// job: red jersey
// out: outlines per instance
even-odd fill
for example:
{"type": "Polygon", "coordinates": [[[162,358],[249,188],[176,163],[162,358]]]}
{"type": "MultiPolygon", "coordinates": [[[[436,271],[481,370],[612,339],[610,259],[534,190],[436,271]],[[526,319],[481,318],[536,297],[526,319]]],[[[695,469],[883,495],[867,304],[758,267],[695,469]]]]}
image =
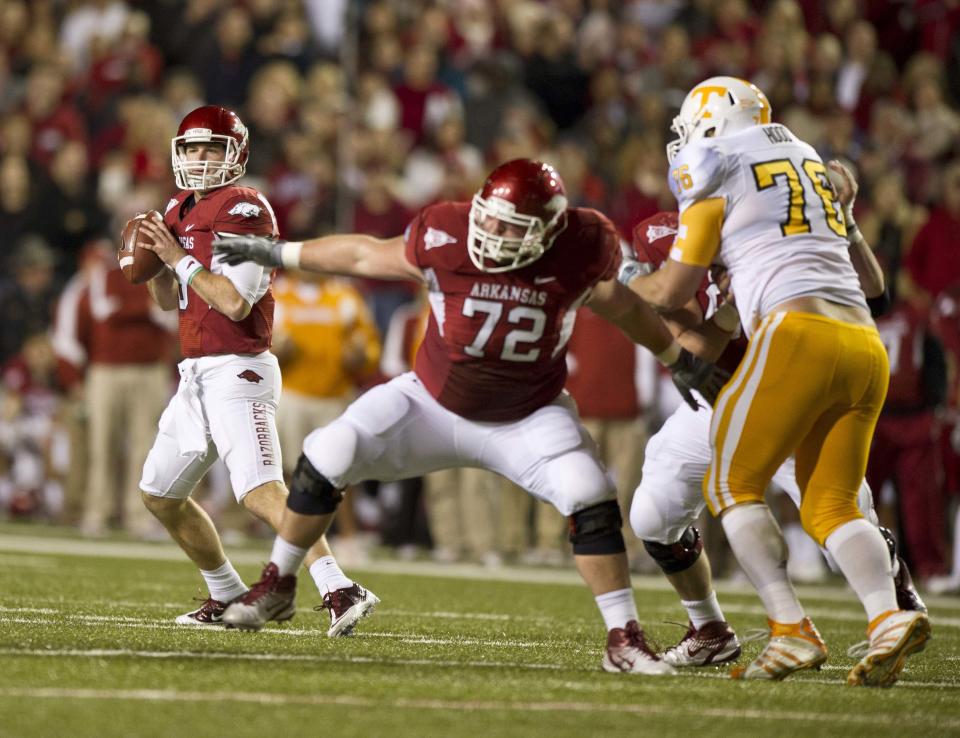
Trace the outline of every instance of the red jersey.
{"type": "MultiPolygon", "coordinates": [[[[219,260],[214,266],[212,243],[218,233],[269,236],[278,236],[275,219],[269,203],[256,189],[232,185],[213,190],[197,201],[192,191],[184,190],[168,201],[163,220],[184,249],[208,269],[217,274],[221,269],[219,260]]],[[[236,322],[212,308],[189,287],[180,286],[179,331],[182,355],[189,358],[220,354],[258,354],[271,346],[274,300],[270,289],[255,303],[246,318],[236,322]]]]}
{"type": "Polygon", "coordinates": [[[576,312],[597,282],[616,277],[620,259],[619,242],[613,225],[600,212],[572,207],[567,214],[567,225],[543,256],[531,264],[512,271],[491,274],[477,269],[467,253],[467,237],[470,203],[445,202],[424,208],[405,231],[406,256],[425,274],[431,311],[426,334],[416,356],[415,372],[429,392],[445,407],[460,416],[479,421],[515,421],[552,402],[562,390],[566,379],[566,346],[573,329],[576,312]]]}
{"type": "MultiPolygon", "coordinates": [[[[941,293],[936,299],[931,316],[931,325],[935,334],[943,346],[945,352],[952,357],[954,366],[960,366],[960,284],[956,284],[941,293]]],[[[955,408],[960,407],[960,382],[955,379],[948,387],[948,393],[947,400],[950,407],[955,408]]]]}
{"type": "Polygon", "coordinates": [[[135,285],[126,280],[118,267],[93,271],[78,306],[78,320],[81,339],[86,349],[89,362],[103,364],[142,364],[158,362],[170,358],[172,345],[172,332],[158,322],[155,311],[160,310],[154,305],[144,284],[135,285]]]}
{"type": "Polygon", "coordinates": [[[923,369],[924,355],[924,340],[928,325],[927,315],[914,305],[905,301],[898,301],[883,315],[875,319],[880,336],[887,351],[890,370],[890,381],[884,409],[895,411],[924,410],[926,400],[923,369]]]}
{"type": "MultiPolygon", "coordinates": [[[[667,260],[678,230],[678,212],[660,212],[638,224],[633,231],[633,249],[638,261],[649,265],[658,270],[667,260]]],[[[723,298],[719,288],[713,284],[709,271],[695,294],[705,320],[709,319],[723,302],[723,298]]],[[[741,333],[738,337],[731,339],[724,351],[715,363],[721,368],[731,373],[735,371],[744,356],[748,341],[741,333]]]]}

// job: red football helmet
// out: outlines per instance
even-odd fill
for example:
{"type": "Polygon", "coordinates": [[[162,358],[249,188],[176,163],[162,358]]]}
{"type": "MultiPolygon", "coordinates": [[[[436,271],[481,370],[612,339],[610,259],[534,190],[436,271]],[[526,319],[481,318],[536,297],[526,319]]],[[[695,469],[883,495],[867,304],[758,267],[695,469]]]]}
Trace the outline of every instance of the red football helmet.
{"type": "Polygon", "coordinates": [[[504,272],[524,267],[541,257],[566,225],[567,200],[563,183],[557,171],[549,164],[528,159],[516,159],[501,165],[491,172],[482,188],[473,198],[469,217],[468,252],[477,269],[491,273],[504,272]]]}
{"type": "Polygon", "coordinates": [[[234,182],[243,176],[249,155],[249,141],[247,128],[235,113],[222,107],[209,105],[197,108],[185,116],[179,127],[177,134],[171,141],[172,165],[177,185],[180,189],[207,190],[225,186],[234,182]],[[186,143],[214,142],[224,144],[225,154],[223,161],[186,161],[185,150],[186,143]]]}

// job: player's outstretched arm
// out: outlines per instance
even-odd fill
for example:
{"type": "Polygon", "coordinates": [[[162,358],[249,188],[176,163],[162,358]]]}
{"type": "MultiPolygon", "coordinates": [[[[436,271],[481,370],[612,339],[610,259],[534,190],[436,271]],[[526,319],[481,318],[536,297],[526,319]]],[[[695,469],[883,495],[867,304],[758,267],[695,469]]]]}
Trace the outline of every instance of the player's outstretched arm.
{"type": "Polygon", "coordinates": [[[402,237],[379,239],[361,234],[338,234],[301,242],[274,241],[260,237],[240,237],[214,241],[215,253],[221,254],[227,263],[234,264],[251,261],[270,267],[280,267],[322,273],[379,279],[423,281],[422,271],[407,260],[402,237]]]}

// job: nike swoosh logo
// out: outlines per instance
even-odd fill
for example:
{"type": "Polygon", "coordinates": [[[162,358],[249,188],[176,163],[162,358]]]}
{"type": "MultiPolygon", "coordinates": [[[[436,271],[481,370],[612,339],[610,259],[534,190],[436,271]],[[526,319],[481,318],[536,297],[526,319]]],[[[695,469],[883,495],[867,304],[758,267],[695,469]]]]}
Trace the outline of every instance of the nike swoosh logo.
{"type": "Polygon", "coordinates": [[[194,228],[195,224],[190,224],[185,227],[185,232],[192,230],[194,228]]]}
{"type": "Polygon", "coordinates": [[[549,276],[545,277],[535,277],[533,283],[538,285],[548,283],[556,280],[556,276],[549,276]]]}

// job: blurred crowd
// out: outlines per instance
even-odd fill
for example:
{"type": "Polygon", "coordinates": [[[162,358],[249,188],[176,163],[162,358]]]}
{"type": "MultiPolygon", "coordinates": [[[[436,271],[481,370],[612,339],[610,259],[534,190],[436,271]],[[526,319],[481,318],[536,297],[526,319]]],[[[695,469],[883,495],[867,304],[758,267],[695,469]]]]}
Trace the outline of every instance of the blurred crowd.
{"type": "MultiPolygon", "coordinates": [[[[881,326],[889,350],[914,374],[893,383],[870,472],[884,520],[895,528],[921,581],[960,572],[951,544],[959,489],[960,306],[960,3],[953,0],[157,0],[0,0],[0,227],[7,245],[0,253],[0,367],[0,507],[9,515],[67,521],[96,536],[114,524],[148,536],[150,525],[133,503],[144,441],[132,418],[155,419],[173,386],[177,349],[166,317],[116,280],[112,250],[121,226],[133,213],[162,205],[171,196],[170,139],[183,115],[202,103],[222,104],[237,111],[251,131],[248,180],[270,197],[284,238],[295,239],[343,229],[385,237],[400,234],[416,209],[440,199],[469,199],[491,165],[520,156],[542,157],[559,168],[573,205],[603,210],[628,240],[635,224],[658,211],[673,209],[664,150],[672,117],[692,84],[716,73],[748,78],[766,92],[777,118],[826,157],[847,161],[861,182],[856,217],[887,271],[896,306],[881,326]],[[119,373],[133,365],[152,368],[154,402],[134,402],[119,373]],[[118,351],[136,325],[135,351],[118,351]]],[[[458,474],[358,491],[342,537],[373,531],[395,546],[431,546],[440,560],[477,559],[493,564],[508,556],[547,561],[562,557],[563,525],[496,480],[458,474]]],[[[322,382],[294,380],[295,390],[341,406],[365,386],[404,368],[424,307],[412,286],[318,282],[283,283],[278,341],[287,380],[310,354],[295,346],[318,325],[333,353],[308,360],[334,373],[322,382]]],[[[642,442],[674,401],[653,368],[616,335],[601,343],[587,315],[572,345],[571,388],[604,445],[626,496],[638,479],[642,442]]]]}

